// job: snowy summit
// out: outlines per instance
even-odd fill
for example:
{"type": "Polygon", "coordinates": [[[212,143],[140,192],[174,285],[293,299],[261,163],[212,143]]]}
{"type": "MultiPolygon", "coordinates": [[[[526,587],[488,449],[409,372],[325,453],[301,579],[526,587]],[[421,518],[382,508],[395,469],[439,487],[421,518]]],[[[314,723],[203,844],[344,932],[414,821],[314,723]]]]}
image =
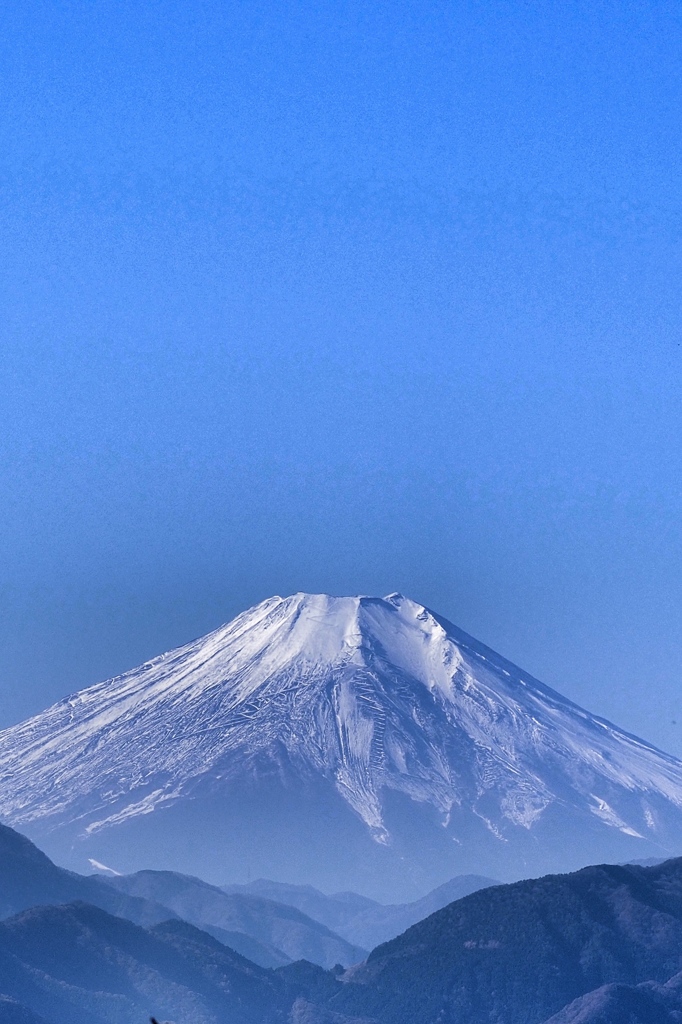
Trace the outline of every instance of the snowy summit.
{"type": "Polygon", "coordinates": [[[0,817],[79,867],[88,857],[124,870],[154,863],[231,881],[247,873],[400,896],[468,869],[506,876],[576,866],[582,862],[682,852],[682,763],[572,704],[428,609],[396,593],[382,598],[297,594],[269,599],[208,635],[119,676],[75,694],[28,721],[0,733],[0,817]]]}

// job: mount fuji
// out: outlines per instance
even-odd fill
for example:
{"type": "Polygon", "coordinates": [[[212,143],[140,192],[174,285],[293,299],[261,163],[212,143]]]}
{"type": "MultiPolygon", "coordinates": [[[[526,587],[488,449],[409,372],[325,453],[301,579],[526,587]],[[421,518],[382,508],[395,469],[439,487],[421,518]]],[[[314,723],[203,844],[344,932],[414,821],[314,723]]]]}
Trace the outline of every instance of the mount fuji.
{"type": "Polygon", "coordinates": [[[381,900],[411,899],[458,873],[473,872],[508,879],[577,867],[589,862],[682,853],[682,763],[568,701],[433,612],[397,593],[384,598],[296,594],[268,599],[207,636],[154,659],[136,669],[72,695],[28,721],[0,732],[0,819],[38,841],[53,857],[82,870],[89,858],[123,872],[150,866],[184,871],[221,883],[265,876],[292,883],[311,883],[326,891],[355,888],[381,900]]]}

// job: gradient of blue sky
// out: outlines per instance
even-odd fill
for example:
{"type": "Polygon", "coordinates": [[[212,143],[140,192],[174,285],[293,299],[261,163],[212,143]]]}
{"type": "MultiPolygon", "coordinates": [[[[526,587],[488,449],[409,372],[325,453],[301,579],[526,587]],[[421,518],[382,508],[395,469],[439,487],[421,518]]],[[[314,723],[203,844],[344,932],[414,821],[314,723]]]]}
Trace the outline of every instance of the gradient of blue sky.
{"type": "Polygon", "coordinates": [[[62,695],[206,631],[263,597],[300,590],[381,593],[399,589],[435,608],[574,699],[682,755],[680,296],[682,292],[682,8],[678,3],[312,0],[286,2],[12,0],[4,5],[0,38],[0,461],[0,725],[17,720],[62,695]]]}

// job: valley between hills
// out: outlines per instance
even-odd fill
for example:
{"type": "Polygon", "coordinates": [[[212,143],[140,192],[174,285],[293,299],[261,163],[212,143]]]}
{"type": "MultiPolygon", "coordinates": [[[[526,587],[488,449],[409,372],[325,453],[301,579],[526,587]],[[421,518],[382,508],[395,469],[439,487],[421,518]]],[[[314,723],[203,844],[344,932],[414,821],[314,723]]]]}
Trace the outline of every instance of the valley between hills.
{"type": "Polygon", "coordinates": [[[12,1024],[131,1024],[153,1016],[184,1024],[417,1024],[502,1021],[515,1024],[673,1024],[682,1017],[682,858],[653,865],[601,865],[566,874],[502,885],[483,879],[455,879],[439,893],[429,894],[419,906],[385,907],[351,892],[329,897],[311,888],[288,891],[290,897],[347,929],[367,927],[369,909],[374,929],[382,912],[385,931],[425,910],[428,915],[367,954],[294,906],[256,894],[256,890],[284,897],[288,887],[264,881],[221,891],[197,879],[154,871],[119,877],[83,876],[60,868],[15,830],[0,827],[0,1020],[12,1024]],[[482,886],[428,913],[458,889],[482,886]]]}

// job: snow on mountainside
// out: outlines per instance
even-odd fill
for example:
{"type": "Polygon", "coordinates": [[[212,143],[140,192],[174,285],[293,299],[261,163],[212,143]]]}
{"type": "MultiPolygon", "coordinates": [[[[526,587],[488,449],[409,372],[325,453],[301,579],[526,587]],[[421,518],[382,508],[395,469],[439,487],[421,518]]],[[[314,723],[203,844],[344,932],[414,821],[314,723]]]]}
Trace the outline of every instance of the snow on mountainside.
{"type": "MultiPolygon", "coordinates": [[[[682,763],[570,703],[427,609],[396,593],[384,599],[298,594],[288,598],[272,597],[205,637],[152,660],[134,670],[70,696],[38,716],[0,733],[0,818],[34,837],[63,835],[101,859],[110,853],[113,834],[155,836],[150,822],[170,821],[171,809],[183,807],[194,827],[205,820],[195,808],[206,806],[206,821],[226,823],[219,837],[211,833],[216,850],[231,848],[234,859],[260,857],[256,871],[277,877],[276,847],[263,862],[269,815],[275,841],[280,824],[266,793],[277,789],[297,812],[306,800],[310,808],[296,825],[297,833],[327,831],[330,844],[336,846],[333,821],[357,855],[359,823],[373,846],[392,850],[405,867],[417,856],[435,866],[423,876],[434,884],[460,870],[521,872],[547,853],[541,867],[575,863],[581,842],[593,842],[585,860],[602,849],[612,857],[682,850],[682,763]],[[253,824],[261,804],[263,822],[253,824]],[[496,846],[497,857],[482,854],[496,846]]],[[[353,877],[342,872],[330,875],[327,885],[350,886],[353,877]]],[[[169,864],[165,865],[198,871],[195,863],[169,864]]]]}

